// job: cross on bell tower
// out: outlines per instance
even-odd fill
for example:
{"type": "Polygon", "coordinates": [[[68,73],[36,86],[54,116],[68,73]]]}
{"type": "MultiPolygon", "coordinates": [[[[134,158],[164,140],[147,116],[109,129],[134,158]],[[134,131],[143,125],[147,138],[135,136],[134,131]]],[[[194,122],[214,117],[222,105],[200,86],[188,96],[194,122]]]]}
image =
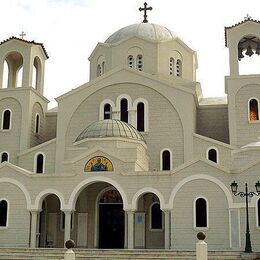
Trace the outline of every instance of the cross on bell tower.
{"type": "Polygon", "coordinates": [[[143,23],[148,23],[147,16],[147,10],[150,10],[151,12],[152,8],[153,7],[147,7],[147,3],[145,1],[144,6],[144,8],[141,8],[140,6],[139,11],[144,11],[144,18],[143,23]]]}

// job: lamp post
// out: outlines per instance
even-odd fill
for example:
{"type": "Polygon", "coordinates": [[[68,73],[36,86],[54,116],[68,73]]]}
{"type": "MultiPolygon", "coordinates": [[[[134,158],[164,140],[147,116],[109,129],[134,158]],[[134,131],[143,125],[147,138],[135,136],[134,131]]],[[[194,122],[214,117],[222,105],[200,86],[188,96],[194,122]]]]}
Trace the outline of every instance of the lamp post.
{"type": "Polygon", "coordinates": [[[254,195],[259,196],[260,194],[260,182],[258,181],[255,185],[256,192],[250,191],[248,192],[247,182],[246,184],[245,182],[245,192],[237,191],[238,187],[238,185],[235,181],[230,185],[231,187],[232,193],[236,196],[245,197],[246,199],[246,239],[245,252],[247,253],[251,253],[252,251],[251,241],[250,236],[249,222],[248,207],[248,197],[253,197],[254,195]]]}

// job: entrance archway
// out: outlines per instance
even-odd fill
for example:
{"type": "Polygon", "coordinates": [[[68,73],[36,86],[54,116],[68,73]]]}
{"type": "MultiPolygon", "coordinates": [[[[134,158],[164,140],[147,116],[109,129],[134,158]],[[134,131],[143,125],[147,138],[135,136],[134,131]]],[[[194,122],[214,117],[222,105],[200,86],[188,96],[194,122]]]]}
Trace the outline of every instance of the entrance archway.
{"type": "Polygon", "coordinates": [[[98,219],[99,241],[99,248],[124,248],[124,226],[125,226],[124,222],[125,216],[124,218],[123,202],[121,197],[118,191],[114,187],[109,187],[104,190],[101,194],[98,200],[98,219]]]}

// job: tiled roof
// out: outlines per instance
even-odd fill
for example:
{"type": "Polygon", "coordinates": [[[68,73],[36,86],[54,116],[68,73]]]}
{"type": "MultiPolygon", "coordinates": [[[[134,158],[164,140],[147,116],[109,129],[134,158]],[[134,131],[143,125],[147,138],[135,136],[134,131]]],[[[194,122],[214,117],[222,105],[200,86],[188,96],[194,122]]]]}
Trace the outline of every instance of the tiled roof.
{"type": "Polygon", "coordinates": [[[1,45],[5,43],[14,39],[20,41],[21,41],[25,43],[33,44],[41,46],[42,49],[47,59],[49,58],[49,57],[45,48],[43,44],[41,43],[40,43],[33,41],[29,41],[13,36],[9,38],[1,42],[0,41],[0,45],[1,45]]]}
{"type": "Polygon", "coordinates": [[[260,21],[253,19],[250,17],[245,17],[244,20],[233,25],[228,27],[225,27],[225,46],[227,46],[227,30],[235,27],[245,23],[249,21],[253,22],[258,23],[260,24],[260,21]]]}

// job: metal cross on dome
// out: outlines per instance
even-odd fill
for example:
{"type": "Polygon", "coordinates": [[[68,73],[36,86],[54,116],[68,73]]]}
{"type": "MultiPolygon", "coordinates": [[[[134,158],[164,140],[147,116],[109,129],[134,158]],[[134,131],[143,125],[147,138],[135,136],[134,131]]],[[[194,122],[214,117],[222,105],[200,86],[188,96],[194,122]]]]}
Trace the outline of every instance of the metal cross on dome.
{"type": "Polygon", "coordinates": [[[150,10],[151,12],[152,8],[153,7],[147,7],[147,3],[145,1],[144,6],[144,8],[141,8],[140,6],[139,11],[144,11],[144,18],[143,23],[148,23],[147,16],[147,10],[150,10]]]}
{"type": "Polygon", "coordinates": [[[23,30],[21,33],[21,34],[18,35],[21,36],[22,39],[25,39],[23,38],[27,35],[26,34],[23,30]]]}

